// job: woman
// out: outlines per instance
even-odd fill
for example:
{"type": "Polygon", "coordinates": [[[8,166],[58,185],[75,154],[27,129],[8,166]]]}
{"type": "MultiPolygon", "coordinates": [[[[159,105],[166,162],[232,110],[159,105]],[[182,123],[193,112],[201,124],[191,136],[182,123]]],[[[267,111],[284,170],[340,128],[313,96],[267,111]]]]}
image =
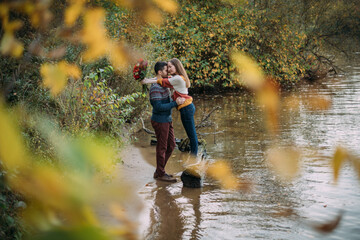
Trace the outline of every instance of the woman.
{"type": "Polygon", "coordinates": [[[176,58],[172,58],[168,63],[168,73],[172,76],[169,78],[160,78],[144,79],[141,84],[146,84],[157,83],[164,87],[170,88],[174,89],[174,93],[172,97],[175,102],[178,97],[185,98],[185,102],[177,107],[180,112],[182,122],[185,130],[190,141],[191,154],[197,155],[198,149],[198,140],[195,127],[194,117],[195,111],[195,107],[193,103],[193,98],[188,95],[188,89],[190,86],[190,81],[186,72],[181,62],[176,58]]]}

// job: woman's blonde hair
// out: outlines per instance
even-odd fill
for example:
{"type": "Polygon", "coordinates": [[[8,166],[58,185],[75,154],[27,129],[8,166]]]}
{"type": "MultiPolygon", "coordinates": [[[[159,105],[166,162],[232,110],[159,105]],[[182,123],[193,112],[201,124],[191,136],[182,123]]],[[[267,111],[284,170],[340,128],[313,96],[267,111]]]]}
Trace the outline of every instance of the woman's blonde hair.
{"type": "Polygon", "coordinates": [[[175,66],[176,72],[180,75],[182,75],[185,79],[186,83],[186,87],[189,88],[191,84],[185,69],[184,68],[180,60],[176,58],[174,58],[169,61],[170,62],[175,66]]]}

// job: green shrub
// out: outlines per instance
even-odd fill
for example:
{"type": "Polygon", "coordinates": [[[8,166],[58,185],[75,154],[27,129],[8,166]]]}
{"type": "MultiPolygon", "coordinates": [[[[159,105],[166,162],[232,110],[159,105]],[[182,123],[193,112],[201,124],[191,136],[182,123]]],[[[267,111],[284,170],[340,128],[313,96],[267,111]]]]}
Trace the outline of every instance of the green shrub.
{"type": "MultiPolygon", "coordinates": [[[[60,96],[56,98],[59,108],[59,116],[62,126],[67,129],[76,131],[76,129],[96,131],[104,131],[116,136],[121,134],[122,128],[125,122],[129,120],[133,117],[132,115],[135,110],[135,102],[145,102],[141,99],[147,95],[145,93],[137,92],[121,96],[108,86],[108,79],[112,78],[114,74],[113,69],[110,65],[104,68],[100,68],[86,76],[85,76],[83,81],[71,82],[66,89],[60,96]]],[[[141,104],[136,104],[137,105],[141,106],[141,104]]]]}
{"type": "Polygon", "coordinates": [[[238,87],[233,78],[234,67],[229,59],[230,54],[235,50],[247,52],[253,56],[266,73],[271,75],[282,84],[296,81],[300,79],[308,65],[304,64],[304,47],[306,36],[298,31],[292,30],[275,15],[240,5],[229,5],[215,0],[203,2],[186,0],[181,2],[181,8],[176,16],[169,16],[163,26],[159,28],[153,28],[152,44],[154,44],[156,54],[166,58],[177,57],[182,61],[192,81],[195,88],[212,87],[218,88],[231,87],[238,87]]]}
{"type": "Polygon", "coordinates": [[[26,204],[21,201],[21,196],[13,191],[9,186],[6,181],[5,176],[6,172],[3,169],[2,164],[0,160],[0,239],[7,240],[22,239],[22,237],[24,230],[18,219],[17,215],[19,210],[26,204]]]}

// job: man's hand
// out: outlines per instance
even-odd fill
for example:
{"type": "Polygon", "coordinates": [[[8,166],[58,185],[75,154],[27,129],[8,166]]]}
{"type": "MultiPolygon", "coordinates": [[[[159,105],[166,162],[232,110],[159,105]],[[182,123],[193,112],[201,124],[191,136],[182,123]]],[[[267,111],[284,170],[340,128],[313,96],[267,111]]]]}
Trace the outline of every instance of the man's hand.
{"type": "Polygon", "coordinates": [[[177,105],[181,105],[185,102],[185,98],[180,97],[179,96],[176,100],[177,105]]]}
{"type": "Polygon", "coordinates": [[[140,83],[144,85],[145,84],[156,83],[157,82],[157,78],[155,77],[153,78],[146,78],[140,81],[140,83]]]}

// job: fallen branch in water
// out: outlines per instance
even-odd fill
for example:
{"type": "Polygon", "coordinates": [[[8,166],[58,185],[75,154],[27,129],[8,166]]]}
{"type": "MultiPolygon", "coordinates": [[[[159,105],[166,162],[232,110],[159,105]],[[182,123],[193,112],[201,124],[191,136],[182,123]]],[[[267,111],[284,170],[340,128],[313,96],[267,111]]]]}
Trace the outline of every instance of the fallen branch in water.
{"type": "Polygon", "coordinates": [[[204,133],[196,133],[201,136],[207,135],[214,134],[224,133],[226,131],[223,130],[221,131],[214,132],[204,133]]]}
{"type": "Polygon", "coordinates": [[[154,132],[150,130],[145,127],[144,122],[141,116],[140,119],[142,124],[142,128],[146,133],[150,134],[155,135],[155,132],[154,132]]]}
{"type": "Polygon", "coordinates": [[[211,126],[212,123],[208,122],[206,122],[207,120],[214,111],[221,108],[220,106],[217,106],[213,108],[208,114],[204,116],[202,120],[201,119],[200,123],[195,126],[195,130],[196,129],[203,127],[211,126]]]}

